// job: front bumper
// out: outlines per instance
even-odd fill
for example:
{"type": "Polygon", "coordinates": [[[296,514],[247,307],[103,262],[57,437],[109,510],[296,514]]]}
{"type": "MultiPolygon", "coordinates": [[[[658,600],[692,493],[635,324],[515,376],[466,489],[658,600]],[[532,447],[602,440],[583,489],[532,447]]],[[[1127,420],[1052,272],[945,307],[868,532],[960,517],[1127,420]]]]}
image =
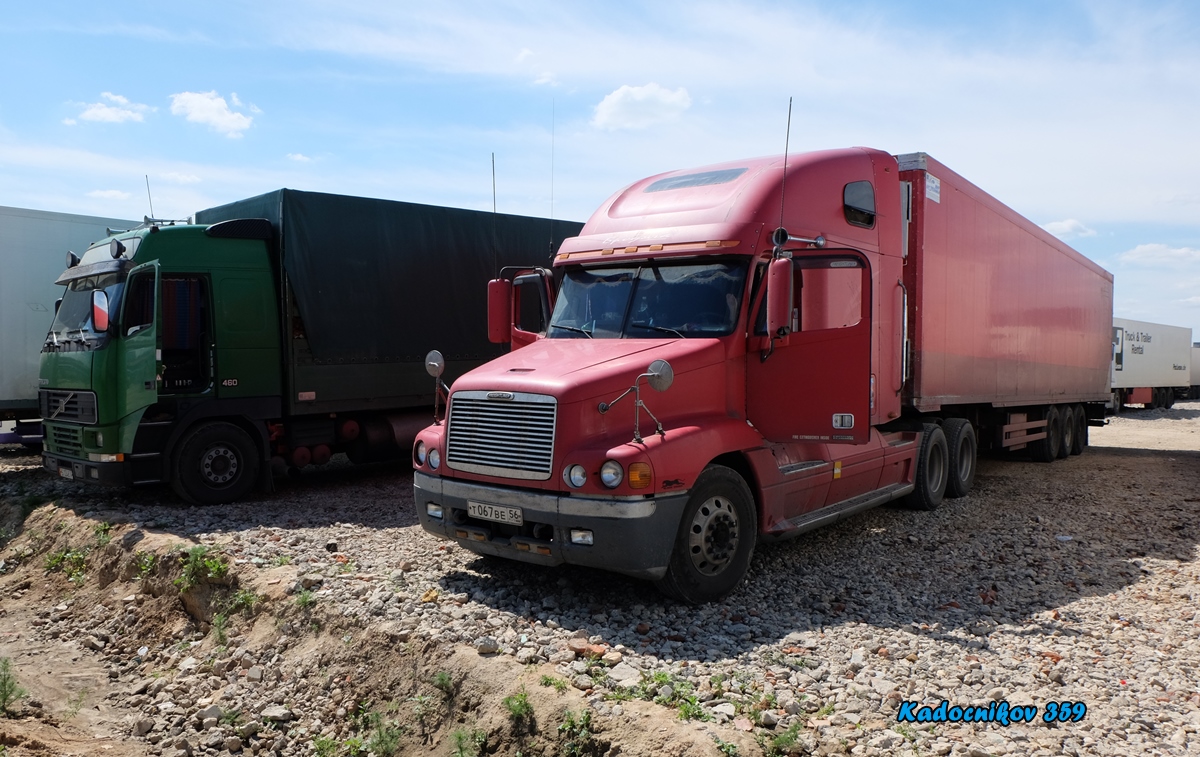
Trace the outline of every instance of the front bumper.
{"type": "Polygon", "coordinates": [[[43,452],[43,468],[49,472],[65,479],[112,486],[124,486],[128,484],[128,466],[123,462],[95,462],[65,457],[55,453],[43,452]]]}
{"type": "Polygon", "coordinates": [[[664,577],[688,495],[686,491],[653,497],[588,497],[530,491],[447,479],[414,471],[414,500],[421,526],[434,535],[456,541],[474,552],[545,565],[573,564],[603,569],[644,579],[656,580],[664,577]],[[468,516],[468,502],[521,508],[523,522],[520,526],[477,519],[468,516]],[[592,545],[573,544],[569,538],[572,529],[590,530],[594,536],[592,545]],[[442,506],[443,517],[439,520],[426,512],[428,503],[442,506]]]}

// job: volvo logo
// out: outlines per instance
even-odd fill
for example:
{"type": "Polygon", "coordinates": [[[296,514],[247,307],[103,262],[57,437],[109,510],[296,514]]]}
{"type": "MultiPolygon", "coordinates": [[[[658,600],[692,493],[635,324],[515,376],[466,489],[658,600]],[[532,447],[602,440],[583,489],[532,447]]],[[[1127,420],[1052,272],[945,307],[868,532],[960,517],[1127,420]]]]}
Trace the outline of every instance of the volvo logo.
{"type": "Polygon", "coordinates": [[[492,400],[505,400],[509,401],[513,400],[515,396],[513,392],[497,391],[493,391],[487,393],[487,399],[492,400]]]}

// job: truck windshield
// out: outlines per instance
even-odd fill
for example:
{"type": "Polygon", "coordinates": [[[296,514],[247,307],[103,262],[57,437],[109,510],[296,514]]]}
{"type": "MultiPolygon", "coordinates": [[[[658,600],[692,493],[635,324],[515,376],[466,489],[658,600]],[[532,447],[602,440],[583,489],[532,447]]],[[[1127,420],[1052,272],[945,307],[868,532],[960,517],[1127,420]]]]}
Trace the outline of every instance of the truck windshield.
{"type": "Polygon", "coordinates": [[[109,303],[109,313],[118,313],[120,295],[124,285],[124,273],[108,273],[73,280],[67,286],[43,347],[43,352],[77,351],[97,349],[107,343],[107,333],[96,333],[92,320],[92,293],[96,290],[105,290],[109,303]]]}
{"type": "Polygon", "coordinates": [[[724,336],[732,332],[737,324],[744,287],[747,263],[741,260],[698,263],[693,261],[647,263],[632,267],[573,269],[565,273],[547,336],[553,338],[641,338],[664,336],[679,338],[724,336]]]}

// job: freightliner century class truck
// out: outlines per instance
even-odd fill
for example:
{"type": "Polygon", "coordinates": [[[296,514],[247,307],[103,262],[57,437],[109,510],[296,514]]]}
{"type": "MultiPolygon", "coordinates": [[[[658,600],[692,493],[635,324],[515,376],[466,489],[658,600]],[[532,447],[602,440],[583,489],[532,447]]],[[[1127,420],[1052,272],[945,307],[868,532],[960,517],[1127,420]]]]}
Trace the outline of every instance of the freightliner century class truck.
{"type": "Polygon", "coordinates": [[[449,358],[458,373],[480,364],[503,350],[487,341],[482,290],[498,265],[550,256],[563,236],[579,232],[580,224],[285,189],[198,213],[196,224],[153,223],[97,242],[57,278],[67,291],[42,349],[40,404],[47,431],[44,467],[53,474],[90,483],[131,484],[169,482],[181,497],[197,504],[217,504],[242,498],[256,486],[270,487],[272,468],[322,463],[341,450],[357,462],[407,454],[414,432],[427,423],[433,396],[422,358],[432,344],[450,344],[449,358]]]}
{"type": "Polygon", "coordinates": [[[1187,399],[1191,390],[1192,372],[1197,370],[1192,361],[1192,333],[1190,328],[1167,325],[1114,317],[1112,330],[1113,354],[1111,368],[1112,374],[1112,391],[1111,410],[1119,413],[1124,405],[1140,404],[1148,409],[1173,407],[1176,398],[1187,399]]]}
{"type": "MultiPolygon", "coordinates": [[[[553,260],[561,279],[546,331],[533,334],[513,315],[550,286],[545,271],[512,271],[489,284],[489,333],[517,349],[456,379],[445,418],[420,432],[413,445],[415,501],[423,528],[476,552],[547,565],[572,562],[653,580],[668,595],[692,604],[724,597],[742,580],[757,542],[788,537],[898,498],[924,510],[971,490],[978,449],[1020,449],[1043,462],[1084,451],[1088,422],[1103,423],[1111,355],[1112,275],[925,154],[893,156],[873,149],[853,148],[729,163],[653,176],[615,193],[553,260]]],[[[436,375],[442,362],[432,355],[429,371],[436,375]]]]}

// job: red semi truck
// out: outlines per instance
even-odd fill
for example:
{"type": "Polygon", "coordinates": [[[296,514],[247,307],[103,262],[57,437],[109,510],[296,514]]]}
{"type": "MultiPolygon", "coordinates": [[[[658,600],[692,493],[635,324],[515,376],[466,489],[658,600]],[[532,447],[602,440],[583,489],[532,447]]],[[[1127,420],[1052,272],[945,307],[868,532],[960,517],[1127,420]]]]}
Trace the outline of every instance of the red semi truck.
{"type": "MultiPolygon", "coordinates": [[[[1088,422],[1101,423],[1109,391],[1113,276],[924,153],[895,156],[874,149],[855,148],[746,160],[652,176],[615,193],[553,259],[560,286],[546,269],[507,269],[489,285],[489,333],[493,341],[512,342],[513,351],[460,377],[449,390],[447,416],[420,432],[414,444],[414,497],[423,528],[478,553],[549,565],[568,563],[597,567],[655,581],[666,594],[692,604],[721,598],[738,586],[758,541],[790,537],[895,499],[925,510],[970,491],[979,449],[1025,450],[1043,462],[1084,451],[1088,422]]],[[[428,371],[439,376],[441,360],[431,352],[428,371]]]]}

